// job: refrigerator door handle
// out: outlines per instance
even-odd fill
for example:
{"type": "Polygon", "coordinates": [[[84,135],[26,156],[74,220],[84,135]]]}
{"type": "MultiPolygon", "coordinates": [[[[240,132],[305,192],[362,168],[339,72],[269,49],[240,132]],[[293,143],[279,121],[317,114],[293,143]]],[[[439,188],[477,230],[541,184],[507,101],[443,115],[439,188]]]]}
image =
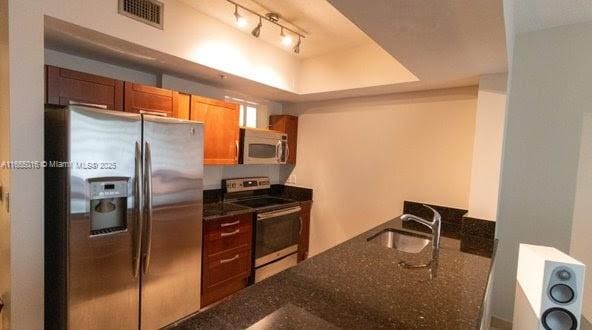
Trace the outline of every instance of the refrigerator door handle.
{"type": "Polygon", "coordinates": [[[153,213],[152,202],[152,179],[151,148],[149,142],[145,142],[144,159],[144,163],[145,167],[144,172],[144,176],[146,183],[145,189],[146,193],[145,192],[146,216],[146,244],[144,253],[143,272],[145,275],[148,272],[150,260],[151,251],[152,235],[152,217],[153,213]]]}
{"type": "Polygon", "coordinates": [[[134,245],[133,268],[133,274],[134,278],[138,277],[141,261],[141,255],[143,224],[144,219],[143,212],[143,205],[142,201],[143,197],[143,188],[141,144],[137,142],[135,144],[135,191],[134,196],[136,212],[136,230],[134,234],[134,245]]]}

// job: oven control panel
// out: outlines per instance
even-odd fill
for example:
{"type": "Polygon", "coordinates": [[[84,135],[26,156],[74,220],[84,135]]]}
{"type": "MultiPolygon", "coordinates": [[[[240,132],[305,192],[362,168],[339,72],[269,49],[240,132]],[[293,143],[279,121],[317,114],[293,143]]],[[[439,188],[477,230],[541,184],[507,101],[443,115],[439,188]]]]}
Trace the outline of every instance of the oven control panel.
{"type": "Polygon", "coordinates": [[[232,192],[236,192],[270,188],[270,181],[268,177],[252,177],[248,178],[242,178],[226,179],[222,180],[222,186],[225,191],[229,193],[232,192]]]}

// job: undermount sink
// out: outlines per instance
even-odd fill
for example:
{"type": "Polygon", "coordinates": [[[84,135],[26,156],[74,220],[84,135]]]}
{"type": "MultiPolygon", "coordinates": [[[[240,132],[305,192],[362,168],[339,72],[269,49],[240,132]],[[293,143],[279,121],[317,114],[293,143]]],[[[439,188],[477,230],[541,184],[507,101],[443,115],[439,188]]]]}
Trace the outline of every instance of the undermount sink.
{"type": "Polygon", "coordinates": [[[408,253],[420,253],[427,245],[431,243],[431,239],[425,236],[409,232],[391,228],[387,228],[374,235],[367,239],[367,241],[400,251],[408,253]]]}

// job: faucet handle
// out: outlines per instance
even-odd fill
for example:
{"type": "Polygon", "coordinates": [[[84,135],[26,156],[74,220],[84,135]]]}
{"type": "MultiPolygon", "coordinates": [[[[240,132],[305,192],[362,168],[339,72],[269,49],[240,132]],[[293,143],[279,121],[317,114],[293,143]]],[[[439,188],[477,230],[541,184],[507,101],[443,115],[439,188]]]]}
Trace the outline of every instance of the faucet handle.
{"type": "Polygon", "coordinates": [[[430,206],[423,204],[423,206],[429,209],[433,212],[433,220],[434,222],[439,221],[441,221],[441,217],[440,213],[430,206]]]}

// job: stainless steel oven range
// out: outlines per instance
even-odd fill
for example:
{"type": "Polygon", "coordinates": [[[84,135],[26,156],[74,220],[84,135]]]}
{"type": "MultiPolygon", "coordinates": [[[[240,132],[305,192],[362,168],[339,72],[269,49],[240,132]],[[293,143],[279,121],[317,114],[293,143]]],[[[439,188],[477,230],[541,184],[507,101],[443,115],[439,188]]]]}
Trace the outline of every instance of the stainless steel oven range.
{"type": "Polygon", "coordinates": [[[299,202],[284,198],[269,196],[270,183],[268,177],[253,177],[249,178],[227,179],[222,181],[222,186],[225,191],[226,201],[255,209],[256,213],[254,236],[254,281],[258,282],[285,269],[292,267],[297,264],[297,253],[299,237],[302,229],[301,209],[299,202]]]}

